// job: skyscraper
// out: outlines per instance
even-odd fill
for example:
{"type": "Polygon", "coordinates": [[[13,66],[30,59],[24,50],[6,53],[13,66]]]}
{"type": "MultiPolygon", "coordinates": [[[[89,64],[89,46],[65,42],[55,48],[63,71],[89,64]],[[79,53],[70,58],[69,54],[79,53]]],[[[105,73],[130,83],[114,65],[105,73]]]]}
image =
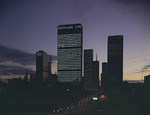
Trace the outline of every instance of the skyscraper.
{"type": "Polygon", "coordinates": [[[41,82],[46,82],[46,81],[51,73],[51,57],[43,51],[40,50],[39,52],[36,52],[36,72],[38,83],[41,82]]]}
{"type": "Polygon", "coordinates": [[[84,78],[85,84],[84,82],[86,89],[91,89],[92,85],[93,71],[93,50],[91,49],[88,49],[84,50],[84,78]]]}
{"type": "Polygon", "coordinates": [[[114,36],[108,36],[108,79],[110,86],[117,86],[121,84],[123,80],[123,35],[118,35],[114,36]]]}
{"type": "Polygon", "coordinates": [[[106,88],[108,84],[108,63],[107,62],[103,62],[102,64],[102,68],[101,81],[101,86],[102,88],[106,88]]]}
{"type": "Polygon", "coordinates": [[[93,78],[92,79],[93,89],[98,89],[99,87],[99,60],[98,62],[96,58],[96,61],[93,61],[93,78]]]}
{"type": "Polygon", "coordinates": [[[62,82],[66,82],[81,81],[82,73],[82,49],[83,45],[82,40],[83,42],[82,37],[83,36],[82,33],[83,33],[82,26],[81,24],[71,24],[69,25],[61,25],[57,27],[58,33],[57,49],[58,61],[58,81],[62,82]]]}
{"type": "Polygon", "coordinates": [[[98,62],[96,57],[96,61],[93,61],[93,49],[87,49],[85,50],[84,51],[84,83],[86,90],[93,89],[98,89],[99,85],[99,60],[98,62]]]}

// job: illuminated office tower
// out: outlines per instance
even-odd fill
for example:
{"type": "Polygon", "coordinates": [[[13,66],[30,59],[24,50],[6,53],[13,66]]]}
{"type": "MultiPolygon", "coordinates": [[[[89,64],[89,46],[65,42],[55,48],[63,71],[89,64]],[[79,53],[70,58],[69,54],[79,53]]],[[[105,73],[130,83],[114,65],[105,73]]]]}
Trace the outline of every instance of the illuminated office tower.
{"type": "Polygon", "coordinates": [[[61,25],[57,27],[58,33],[57,49],[58,63],[57,70],[58,68],[58,81],[63,82],[72,82],[81,81],[82,71],[82,37],[82,25],[80,24],[72,24],[68,25],[61,25]]]}
{"type": "Polygon", "coordinates": [[[115,86],[113,87],[120,85],[123,81],[123,35],[118,35],[114,36],[108,36],[108,77],[109,85],[111,86],[115,86]]]}
{"type": "Polygon", "coordinates": [[[38,82],[46,82],[46,81],[50,75],[51,73],[51,57],[43,51],[38,51],[40,52],[36,52],[36,73],[38,82]]]}

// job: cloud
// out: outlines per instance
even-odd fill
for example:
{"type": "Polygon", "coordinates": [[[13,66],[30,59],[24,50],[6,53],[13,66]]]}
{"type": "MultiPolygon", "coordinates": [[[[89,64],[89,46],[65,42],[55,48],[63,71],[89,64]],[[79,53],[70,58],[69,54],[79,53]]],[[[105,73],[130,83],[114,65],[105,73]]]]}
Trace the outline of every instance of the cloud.
{"type": "Polygon", "coordinates": [[[150,67],[150,65],[145,65],[142,69],[143,72],[148,70],[150,67]]]}
{"type": "Polygon", "coordinates": [[[36,60],[35,54],[32,54],[21,50],[15,49],[0,45],[0,50],[1,48],[0,55],[0,63],[3,62],[11,61],[17,63],[19,63],[23,65],[30,65],[35,64],[35,58],[36,60]]]}
{"type": "Polygon", "coordinates": [[[136,69],[136,72],[134,73],[136,73],[149,72],[150,72],[150,68],[149,70],[150,67],[150,64],[145,65],[142,69],[138,70],[140,69],[136,69]]]}
{"type": "Polygon", "coordinates": [[[52,63],[55,63],[57,60],[57,56],[52,55],[48,54],[52,57],[51,58],[52,63]]]}
{"type": "MultiPolygon", "coordinates": [[[[3,74],[3,76],[7,76],[9,72],[9,76],[21,75],[25,75],[25,70],[32,71],[30,72],[35,72],[36,70],[36,55],[32,53],[30,53],[17,49],[11,48],[6,46],[0,45],[0,78],[3,74]]],[[[51,55],[52,59],[52,63],[54,63],[55,64],[57,60],[57,56],[51,55]]]]}
{"type": "Polygon", "coordinates": [[[20,77],[23,78],[25,76],[23,75],[15,75],[11,73],[6,73],[8,74],[0,74],[0,79],[4,80],[16,78],[20,77]]]}
{"type": "Polygon", "coordinates": [[[25,75],[25,68],[20,67],[10,66],[0,65],[0,69],[3,71],[0,73],[0,75],[25,75]],[[2,74],[2,72],[3,72],[3,73],[2,74]]]}

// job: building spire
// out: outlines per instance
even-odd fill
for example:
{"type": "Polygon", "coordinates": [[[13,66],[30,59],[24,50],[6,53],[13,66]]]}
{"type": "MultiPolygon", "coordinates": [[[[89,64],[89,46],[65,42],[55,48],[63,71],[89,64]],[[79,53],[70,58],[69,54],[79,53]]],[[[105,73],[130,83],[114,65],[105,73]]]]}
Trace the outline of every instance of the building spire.
{"type": "Polygon", "coordinates": [[[96,55],[96,62],[97,60],[97,53],[96,55]]]}

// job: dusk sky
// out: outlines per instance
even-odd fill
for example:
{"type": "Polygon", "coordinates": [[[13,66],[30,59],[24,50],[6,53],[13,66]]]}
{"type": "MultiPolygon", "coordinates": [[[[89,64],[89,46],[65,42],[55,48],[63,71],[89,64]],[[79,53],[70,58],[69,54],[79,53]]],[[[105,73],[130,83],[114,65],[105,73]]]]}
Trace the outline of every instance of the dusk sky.
{"type": "Polygon", "coordinates": [[[57,27],[58,25],[80,23],[83,27],[83,49],[94,49],[94,61],[96,58],[96,54],[98,55],[98,59],[100,62],[100,75],[102,62],[107,62],[107,44],[108,36],[113,35],[124,35],[124,69],[123,80],[140,80],[144,79],[143,76],[150,74],[150,8],[150,0],[1,0],[0,7],[0,78],[10,78],[19,76],[25,74],[25,69],[35,71],[35,53],[40,50],[44,51],[48,54],[52,56],[52,70],[54,74],[57,70],[57,27]]]}

